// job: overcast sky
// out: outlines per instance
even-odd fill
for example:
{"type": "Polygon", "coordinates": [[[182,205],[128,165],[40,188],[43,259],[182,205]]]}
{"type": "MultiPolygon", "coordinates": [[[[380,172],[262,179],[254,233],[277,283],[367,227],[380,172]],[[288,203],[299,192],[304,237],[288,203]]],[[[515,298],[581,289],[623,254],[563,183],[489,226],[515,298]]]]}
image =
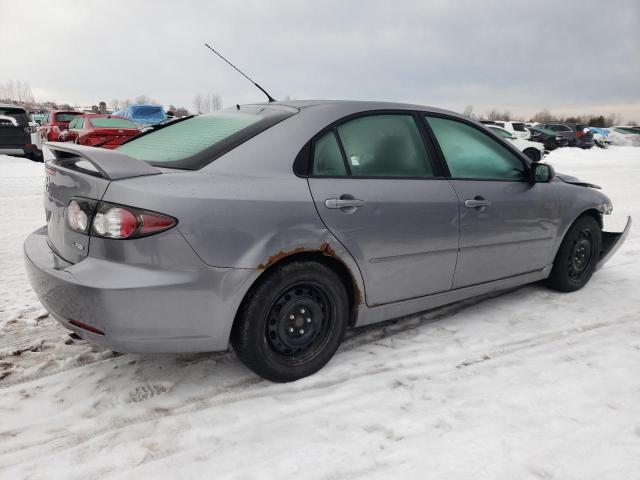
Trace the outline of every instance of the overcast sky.
{"type": "Polygon", "coordinates": [[[412,1],[216,1],[62,0],[30,1],[0,0],[0,83],[10,80],[29,82],[37,99],[85,105],[146,94],[162,103],[192,108],[195,93],[219,93],[226,105],[264,100],[260,92],[203,46],[204,41],[210,42],[279,100],[287,96],[299,99],[316,98],[362,99],[411,102],[461,111],[469,104],[480,114],[494,107],[527,116],[547,106],[553,113],[621,113],[626,120],[640,120],[640,0],[412,1]]]}

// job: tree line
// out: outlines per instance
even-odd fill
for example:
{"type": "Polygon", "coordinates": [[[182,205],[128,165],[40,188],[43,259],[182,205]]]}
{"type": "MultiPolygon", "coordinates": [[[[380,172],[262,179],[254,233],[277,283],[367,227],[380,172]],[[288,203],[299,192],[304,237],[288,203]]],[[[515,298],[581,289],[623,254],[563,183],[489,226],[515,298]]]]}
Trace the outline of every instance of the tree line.
{"type": "MultiPolygon", "coordinates": [[[[559,115],[551,113],[549,109],[545,108],[531,116],[527,121],[531,122],[546,123],[552,122],[567,123],[580,123],[590,126],[603,128],[623,124],[623,119],[621,114],[617,113],[610,113],[606,115],[599,114],[569,115],[561,114],[559,115]]],[[[509,110],[502,110],[494,108],[482,114],[475,113],[473,105],[468,105],[463,112],[463,115],[478,120],[487,120],[494,121],[498,120],[509,121],[524,121],[523,117],[514,116],[509,110]]],[[[625,124],[632,125],[638,125],[637,121],[630,121],[625,124]]]]}

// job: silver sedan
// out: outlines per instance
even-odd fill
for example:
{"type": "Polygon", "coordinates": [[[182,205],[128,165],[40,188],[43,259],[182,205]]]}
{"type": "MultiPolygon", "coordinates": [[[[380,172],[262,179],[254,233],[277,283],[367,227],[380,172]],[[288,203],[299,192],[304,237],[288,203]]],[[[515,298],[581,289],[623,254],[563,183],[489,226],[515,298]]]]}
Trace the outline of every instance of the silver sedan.
{"type": "Polygon", "coordinates": [[[46,163],[45,225],[25,241],[25,257],[31,285],[50,314],[83,338],[120,352],[185,352],[226,350],[230,343],[241,360],[258,374],[276,382],[290,381],[312,374],[330,361],[347,329],[414,313],[492,291],[543,280],[553,289],[568,292],[581,288],[624,240],[631,221],[622,233],[602,232],[602,218],[613,210],[609,199],[591,185],[554,172],[550,165],[534,162],[480,124],[451,112],[414,105],[344,101],[308,101],[239,106],[213,114],[185,118],[144,133],[113,150],[54,143],[47,144],[55,158],[46,163]]]}

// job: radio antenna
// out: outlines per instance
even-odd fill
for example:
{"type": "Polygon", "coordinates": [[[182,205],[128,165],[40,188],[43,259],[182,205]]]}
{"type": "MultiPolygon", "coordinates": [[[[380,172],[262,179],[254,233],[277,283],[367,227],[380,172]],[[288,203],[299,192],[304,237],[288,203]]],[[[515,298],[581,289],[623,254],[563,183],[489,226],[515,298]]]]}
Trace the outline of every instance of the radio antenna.
{"type": "Polygon", "coordinates": [[[267,96],[269,102],[275,102],[276,100],[270,96],[268,92],[264,89],[228,60],[208,44],[204,42],[204,45],[233,68],[248,80],[252,83],[261,91],[267,96]]]}

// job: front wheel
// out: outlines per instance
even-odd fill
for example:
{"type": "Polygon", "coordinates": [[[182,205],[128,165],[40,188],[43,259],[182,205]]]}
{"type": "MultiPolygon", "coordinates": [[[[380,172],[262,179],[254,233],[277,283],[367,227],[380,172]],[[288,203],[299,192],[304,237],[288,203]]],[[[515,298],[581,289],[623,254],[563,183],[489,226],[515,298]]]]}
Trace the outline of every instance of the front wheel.
{"type": "Polygon", "coordinates": [[[348,323],[349,305],[346,289],[339,276],[332,270],[321,263],[310,261],[293,261],[271,272],[248,294],[241,307],[232,332],[231,341],[234,350],[242,362],[263,378],[276,382],[289,382],[313,374],[325,365],[335,353],[343,337],[348,323]]]}
{"type": "Polygon", "coordinates": [[[547,283],[553,289],[564,292],[571,292],[580,289],[588,282],[596,268],[600,255],[602,233],[598,223],[592,216],[582,216],[574,223],[567,233],[561,245],[554,261],[553,267],[547,283]]]}

